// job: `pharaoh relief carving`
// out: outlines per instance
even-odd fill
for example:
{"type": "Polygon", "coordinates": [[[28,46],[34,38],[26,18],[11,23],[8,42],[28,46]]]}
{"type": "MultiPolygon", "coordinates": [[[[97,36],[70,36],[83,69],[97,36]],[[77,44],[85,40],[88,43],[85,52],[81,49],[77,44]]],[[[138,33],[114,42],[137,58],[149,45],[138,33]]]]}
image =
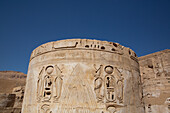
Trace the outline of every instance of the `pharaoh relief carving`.
{"type": "Polygon", "coordinates": [[[55,102],[58,101],[59,98],[61,94],[62,82],[63,78],[62,80],[62,76],[61,72],[62,73],[58,66],[54,66],[50,65],[48,66],[44,66],[40,72],[39,77],[38,75],[37,90],[37,100],[38,102],[43,101],[43,102],[47,101],[51,101],[52,97],[55,102]]]}
{"type": "Polygon", "coordinates": [[[95,76],[94,84],[94,88],[96,95],[97,102],[104,101],[106,102],[104,103],[112,103],[120,105],[123,104],[123,86],[124,88],[123,82],[123,78],[121,74],[117,68],[109,65],[105,66],[101,65],[100,66],[99,68],[94,68],[96,69],[95,76]],[[105,93],[102,93],[103,92],[105,93]]]}

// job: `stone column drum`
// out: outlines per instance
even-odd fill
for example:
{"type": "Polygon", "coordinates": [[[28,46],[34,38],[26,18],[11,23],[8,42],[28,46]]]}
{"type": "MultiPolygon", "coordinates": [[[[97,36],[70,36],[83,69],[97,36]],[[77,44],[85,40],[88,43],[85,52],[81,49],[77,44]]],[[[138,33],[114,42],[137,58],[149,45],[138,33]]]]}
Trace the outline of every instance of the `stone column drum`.
{"type": "Polygon", "coordinates": [[[111,42],[95,40],[85,39],[68,39],[54,42],[50,42],[42,45],[38,47],[32,52],[31,56],[28,70],[28,74],[25,92],[23,105],[22,109],[22,113],[143,113],[144,111],[142,103],[142,94],[140,78],[139,66],[136,54],[130,49],[120,45],[120,44],[111,42]]]}

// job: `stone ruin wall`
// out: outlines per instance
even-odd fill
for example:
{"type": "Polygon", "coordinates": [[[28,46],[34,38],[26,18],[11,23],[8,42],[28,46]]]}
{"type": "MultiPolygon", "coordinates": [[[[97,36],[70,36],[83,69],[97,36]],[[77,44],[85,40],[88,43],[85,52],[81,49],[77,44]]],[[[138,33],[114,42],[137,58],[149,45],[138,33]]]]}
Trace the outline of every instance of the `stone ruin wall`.
{"type": "Polygon", "coordinates": [[[145,113],[170,113],[170,49],[169,49],[162,51],[147,55],[139,58],[140,70],[142,83],[143,93],[143,100],[145,107],[145,113]]]}
{"type": "Polygon", "coordinates": [[[22,108],[22,113],[144,113],[144,108],[142,104],[142,92],[140,79],[139,66],[136,54],[130,49],[120,45],[120,44],[111,42],[94,40],[80,39],[70,39],[68,40],[63,40],[54,42],[50,42],[42,45],[37,48],[32,52],[30,60],[27,79],[24,100],[22,108]]]}

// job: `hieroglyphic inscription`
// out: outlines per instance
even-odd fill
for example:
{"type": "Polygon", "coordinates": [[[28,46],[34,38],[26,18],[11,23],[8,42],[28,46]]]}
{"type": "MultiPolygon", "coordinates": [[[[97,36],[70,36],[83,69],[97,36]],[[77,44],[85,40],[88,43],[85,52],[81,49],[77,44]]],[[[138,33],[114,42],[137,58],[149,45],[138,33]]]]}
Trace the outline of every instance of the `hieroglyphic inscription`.
{"type": "Polygon", "coordinates": [[[107,103],[114,103],[114,105],[122,105],[123,103],[123,86],[124,88],[123,82],[123,78],[120,72],[117,68],[118,67],[114,67],[109,65],[106,66],[100,65],[97,69],[95,64],[95,69],[96,69],[95,73],[94,86],[94,90],[96,94],[97,103],[98,102],[102,102],[100,101],[107,103]],[[104,92],[104,95],[101,93],[104,92]],[[103,87],[105,88],[102,88],[103,87]]]}
{"type": "Polygon", "coordinates": [[[62,73],[58,66],[56,64],[55,66],[49,65],[48,67],[47,65],[45,69],[45,65],[40,72],[38,77],[37,88],[37,100],[38,102],[42,101],[43,102],[47,101],[51,101],[52,96],[54,102],[58,101],[59,98],[61,94],[62,86],[62,76],[61,72],[62,73]]]}
{"type": "Polygon", "coordinates": [[[42,105],[42,106],[39,111],[39,113],[52,113],[52,111],[50,111],[50,106],[46,104],[42,105]]]}
{"type": "Polygon", "coordinates": [[[105,76],[105,96],[107,101],[110,102],[114,102],[116,98],[115,90],[116,86],[116,82],[115,78],[112,74],[113,70],[113,67],[111,66],[107,66],[105,67],[105,71],[107,74],[105,76]]]}

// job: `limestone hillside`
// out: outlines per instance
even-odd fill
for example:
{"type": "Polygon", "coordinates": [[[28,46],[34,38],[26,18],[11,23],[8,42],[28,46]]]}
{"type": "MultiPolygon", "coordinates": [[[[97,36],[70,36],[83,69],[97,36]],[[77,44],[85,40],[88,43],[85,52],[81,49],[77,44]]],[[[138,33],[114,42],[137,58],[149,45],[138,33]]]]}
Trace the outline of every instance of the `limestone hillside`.
{"type": "Polygon", "coordinates": [[[12,93],[13,88],[16,87],[21,86],[25,86],[26,82],[26,74],[22,73],[23,72],[9,71],[0,71],[0,93],[12,93]]]}

